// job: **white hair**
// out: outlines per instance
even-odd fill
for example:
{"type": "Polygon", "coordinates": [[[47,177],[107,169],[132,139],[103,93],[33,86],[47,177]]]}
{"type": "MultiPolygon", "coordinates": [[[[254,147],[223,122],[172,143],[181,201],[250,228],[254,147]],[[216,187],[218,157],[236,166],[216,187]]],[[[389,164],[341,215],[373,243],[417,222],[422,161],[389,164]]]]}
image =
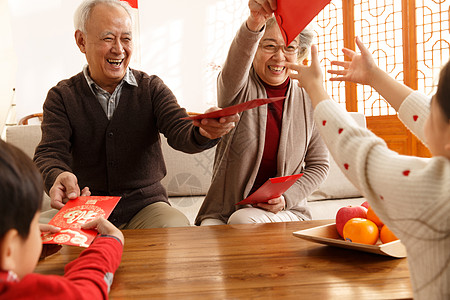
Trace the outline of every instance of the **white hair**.
{"type": "Polygon", "coordinates": [[[86,24],[90,17],[93,8],[98,4],[105,4],[124,8],[128,14],[133,24],[134,23],[132,9],[128,2],[124,1],[116,0],[84,0],[77,9],[74,15],[74,24],[75,30],[79,30],[84,33],[86,33],[86,24]]]}

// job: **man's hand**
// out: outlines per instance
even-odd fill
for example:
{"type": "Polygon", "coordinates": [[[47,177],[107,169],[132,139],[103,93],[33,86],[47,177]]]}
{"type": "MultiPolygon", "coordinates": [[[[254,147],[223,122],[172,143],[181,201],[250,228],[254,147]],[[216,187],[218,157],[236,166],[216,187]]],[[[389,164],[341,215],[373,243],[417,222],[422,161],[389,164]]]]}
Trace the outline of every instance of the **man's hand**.
{"type": "Polygon", "coordinates": [[[285,209],[286,203],[283,195],[279,196],[281,197],[271,199],[266,203],[257,203],[257,207],[258,207],[273,213],[275,214],[285,209]]]}
{"type": "MultiPolygon", "coordinates": [[[[193,125],[199,127],[200,133],[201,135],[210,139],[216,139],[221,137],[226,134],[230,131],[235,127],[235,123],[239,121],[240,118],[238,114],[233,115],[229,116],[218,119],[210,119],[194,120],[193,125]]],[[[220,109],[216,107],[211,108],[204,113],[215,111],[220,109]]]]}
{"type": "Polygon", "coordinates": [[[52,187],[49,192],[49,195],[51,199],[51,207],[57,209],[61,209],[69,200],[74,199],[80,196],[90,196],[91,194],[88,187],[85,187],[80,193],[80,190],[76,176],[72,173],[68,172],[62,172],[56,179],[52,187]]]}

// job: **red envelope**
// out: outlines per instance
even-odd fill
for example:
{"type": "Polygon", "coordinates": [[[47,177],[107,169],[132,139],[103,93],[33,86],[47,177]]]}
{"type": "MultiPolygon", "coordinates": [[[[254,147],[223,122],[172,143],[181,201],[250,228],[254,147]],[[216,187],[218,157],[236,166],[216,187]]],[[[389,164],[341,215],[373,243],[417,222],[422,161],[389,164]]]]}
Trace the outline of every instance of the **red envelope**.
{"type": "Polygon", "coordinates": [[[277,0],[277,8],[275,12],[275,16],[286,44],[289,45],[295,38],[312,20],[325,6],[331,2],[331,0],[277,0]]]}
{"type": "Polygon", "coordinates": [[[253,204],[262,202],[266,202],[270,199],[276,198],[280,196],[294,184],[303,174],[304,173],[297,174],[286,176],[271,178],[266,181],[261,187],[252,194],[240,202],[236,203],[236,205],[253,204]]]}
{"type": "Polygon", "coordinates": [[[63,244],[84,247],[88,247],[97,235],[97,231],[81,229],[81,225],[91,221],[98,217],[108,218],[111,213],[119,201],[121,197],[103,196],[84,196],[68,201],[65,205],[52,219],[49,223],[50,224],[61,228],[61,231],[57,233],[47,233],[42,235],[43,244],[63,244]]]}
{"type": "Polygon", "coordinates": [[[228,107],[215,111],[203,114],[187,117],[181,119],[192,120],[210,118],[215,119],[231,115],[247,110],[266,104],[284,99],[286,97],[272,97],[274,98],[256,99],[252,100],[232,106],[228,107]]]}

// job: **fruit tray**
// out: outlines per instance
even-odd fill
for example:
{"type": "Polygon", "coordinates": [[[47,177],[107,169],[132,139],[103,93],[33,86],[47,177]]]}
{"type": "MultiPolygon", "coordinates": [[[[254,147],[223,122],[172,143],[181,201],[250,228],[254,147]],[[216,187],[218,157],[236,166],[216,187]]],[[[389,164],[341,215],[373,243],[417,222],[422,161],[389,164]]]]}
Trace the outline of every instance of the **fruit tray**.
{"type": "Polygon", "coordinates": [[[294,236],[310,241],[322,244],[344,248],[367,252],[388,256],[398,258],[402,258],[406,257],[406,249],[400,240],[395,241],[383,244],[380,242],[374,245],[370,245],[346,241],[340,237],[336,229],[335,223],[324,225],[304,230],[293,232],[294,236]]]}

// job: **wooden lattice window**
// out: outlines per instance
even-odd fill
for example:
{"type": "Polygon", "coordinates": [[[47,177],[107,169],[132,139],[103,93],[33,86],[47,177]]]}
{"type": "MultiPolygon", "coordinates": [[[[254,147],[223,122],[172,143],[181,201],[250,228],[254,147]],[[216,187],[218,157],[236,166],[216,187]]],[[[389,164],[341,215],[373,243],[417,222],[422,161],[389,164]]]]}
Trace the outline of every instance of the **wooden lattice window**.
{"type": "MultiPolygon", "coordinates": [[[[354,48],[354,37],[359,36],[372,53],[378,65],[398,80],[404,82],[404,71],[416,72],[415,81],[405,83],[428,94],[433,92],[437,79],[437,75],[442,65],[449,60],[450,37],[449,30],[449,12],[450,0],[401,0],[382,0],[376,1],[354,0],[334,0],[313,20],[317,36],[316,41],[325,71],[329,69],[331,60],[344,60],[341,50],[345,44],[348,48],[354,48]],[[408,56],[408,62],[404,60],[406,46],[413,49],[414,55],[417,59],[413,61],[408,56]],[[415,19],[411,25],[411,18],[406,15],[411,7],[415,10],[415,19]],[[344,24],[345,19],[349,24],[344,24]]],[[[343,104],[347,101],[356,101],[357,110],[368,116],[395,115],[395,111],[372,89],[366,86],[357,86],[357,91],[354,99],[347,99],[345,91],[345,84],[326,80],[327,90],[335,101],[343,104]]],[[[330,75],[325,75],[327,80],[330,75]]]]}
{"type": "Polygon", "coordinates": [[[429,152],[398,120],[395,110],[377,93],[371,87],[349,83],[327,81],[330,75],[325,72],[331,67],[330,60],[345,60],[341,50],[344,46],[351,49],[355,48],[354,38],[358,35],[372,53],[376,63],[393,77],[413,88],[430,95],[434,93],[440,67],[449,60],[450,56],[449,10],[450,0],[379,0],[375,1],[357,0],[333,0],[313,21],[317,35],[317,43],[322,66],[324,67],[327,90],[334,100],[345,106],[347,110],[363,112],[367,119],[369,129],[385,139],[391,149],[403,154],[429,156],[429,152]]]}
{"type": "MultiPolygon", "coordinates": [[[[331,68],[331,61],[336,60],[344,60],[344,56],[341,50],[344,46],[343,17],[341,1],[331,1],[317,17],[313,20],[312,25],[316,34],[316,42],[321,60],[321,66],[324,66],[325,71],[331,68]]],[[[329,76],[325,74],[326,87],[328,92],[334,100],[344,105],[346,100],[345,91],[345,83],[341,82],[335,82],[327,80],[329,76]]]]}
{"type": "Polygon", "coordinates": [[[438,78],[438,74],[442,65],[446,63],[449,59],[450,40],[449,25],[449,11],[450,1],[424,0],[416,0],[416,13],[417,49],[418,89],[428,94],[434,93],[438,78]]]}

